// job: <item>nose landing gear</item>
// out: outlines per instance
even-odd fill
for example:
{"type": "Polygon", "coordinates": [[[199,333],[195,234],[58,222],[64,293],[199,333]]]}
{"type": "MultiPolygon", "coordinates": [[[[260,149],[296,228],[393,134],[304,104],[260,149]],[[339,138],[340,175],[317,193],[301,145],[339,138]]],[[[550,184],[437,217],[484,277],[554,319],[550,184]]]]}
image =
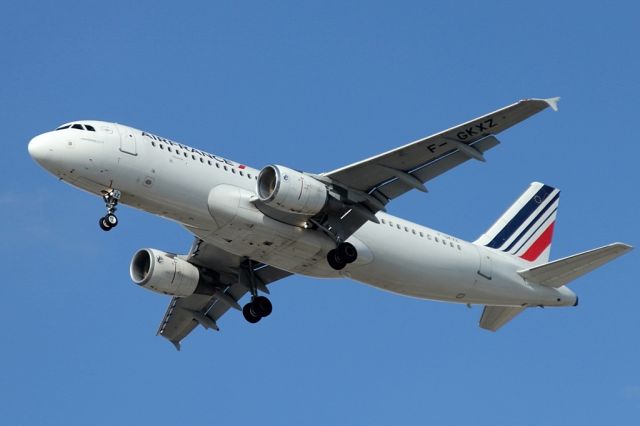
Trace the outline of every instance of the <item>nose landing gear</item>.
{"type": "Polygon", "coordinates": [[[121,191],[113,189],[103,194],[103,199],[105,203],[107,210],[107,214],[103,217],[99,219],[99,224],[100,228],[104,231],[108,231],[117,226],[118,220],[114,213],[118,209],[116,207],[121,196],[121,191]]]}

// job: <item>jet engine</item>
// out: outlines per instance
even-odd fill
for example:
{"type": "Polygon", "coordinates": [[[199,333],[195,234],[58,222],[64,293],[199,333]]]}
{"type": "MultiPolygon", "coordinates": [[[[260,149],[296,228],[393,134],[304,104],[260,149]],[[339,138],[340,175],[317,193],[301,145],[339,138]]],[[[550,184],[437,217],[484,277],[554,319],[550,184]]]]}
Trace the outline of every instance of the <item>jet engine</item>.
{"type": "Polygon", "coordinates": [[[260,200],[267,205],[284,212],[305,215],[314,215],[320,212],[326,204],[328,196],[326,185],[308,175],[279,165],[270,165],[263,168],[259,174],[257,181],[257,192],[260,200]]]}
{"type": "Polygon", "coordinates": [[[155,249],[146,248],[148,249],[142,249],[135,253],[130,265],[130,275],[132,280],[140,286],[155,292],[178,297],[186,297],[196,293],[200,279],[200,272],[197,267],[173,254],[168,253],[155,249]]]}

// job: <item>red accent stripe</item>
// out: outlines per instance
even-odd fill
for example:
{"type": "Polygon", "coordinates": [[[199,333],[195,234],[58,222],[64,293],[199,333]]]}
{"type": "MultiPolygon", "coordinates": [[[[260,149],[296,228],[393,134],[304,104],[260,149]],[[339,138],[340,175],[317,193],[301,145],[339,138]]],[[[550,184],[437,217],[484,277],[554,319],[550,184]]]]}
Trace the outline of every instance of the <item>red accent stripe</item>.
{"type": "Polygon", "coordinates": [[[524,254],[520,257],[528,261],[533,261],[537,259],[543,251],[544,251],[548,248],[552,241],[553,233],[555,222],[553,222],[539,237],[529,248],[524,254]]]}
{"type": "Polygon", "coordinates": [[[244,169],[247,167],[244,165],[239,165],[239,167],[238,165],[239,169],[244,169]]]}

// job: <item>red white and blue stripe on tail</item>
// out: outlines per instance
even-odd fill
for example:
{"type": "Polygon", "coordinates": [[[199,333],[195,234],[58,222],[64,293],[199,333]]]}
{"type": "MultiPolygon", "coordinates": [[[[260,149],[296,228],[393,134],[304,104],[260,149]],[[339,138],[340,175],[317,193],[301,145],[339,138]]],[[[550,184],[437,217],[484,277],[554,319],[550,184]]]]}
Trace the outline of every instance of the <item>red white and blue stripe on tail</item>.
{"type": "Polygon", "coordinates": [[[475,243],[496,249],[536,264],[546,263],[549,257],[559,200],[560,190],[534,181],[529,187],[507,210],[475,243]]]}

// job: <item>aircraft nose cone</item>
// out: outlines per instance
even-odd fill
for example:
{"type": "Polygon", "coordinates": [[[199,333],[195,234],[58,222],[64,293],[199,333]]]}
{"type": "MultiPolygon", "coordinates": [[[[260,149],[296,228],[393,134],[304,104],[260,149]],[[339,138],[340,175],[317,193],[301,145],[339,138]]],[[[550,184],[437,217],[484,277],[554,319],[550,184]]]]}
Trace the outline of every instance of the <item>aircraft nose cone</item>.
{"type": "Polygon", "coordinates": [[[47,139],[45,135],[38,135],[31,140],[28,145],[28,151],[31,157],[36,161],[41,164],[46,160],[50,153],[50,151],[47,143],[47,139]]]}

